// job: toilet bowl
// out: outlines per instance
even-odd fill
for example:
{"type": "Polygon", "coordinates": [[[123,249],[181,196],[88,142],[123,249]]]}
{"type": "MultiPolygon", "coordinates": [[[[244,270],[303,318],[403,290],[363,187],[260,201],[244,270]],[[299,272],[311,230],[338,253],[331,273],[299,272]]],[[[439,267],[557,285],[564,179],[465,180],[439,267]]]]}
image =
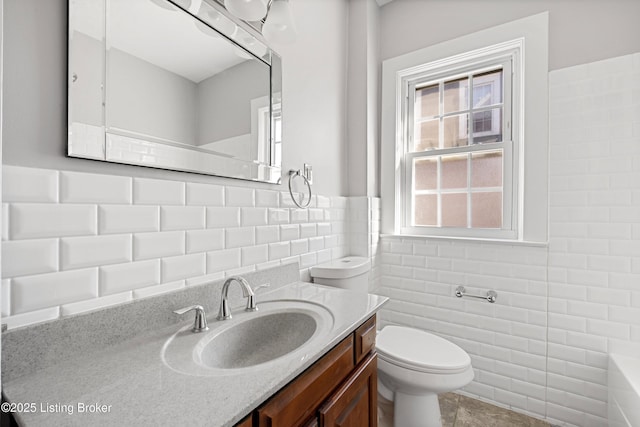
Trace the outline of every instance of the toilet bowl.
{"type": "MultiPolygon", "coordinates": [[[[458,346],[442,338],[430,333],[412,328],[399,326],[387,326],[378,333],[376,348],[378,355],[378,393],[386,399],[394,402],[394,427],[441,427],[440,411],[437,395],[463,387],[473,380],[474,375],[469,355],[458,346]]],[[[363,292],[368,292],[368,276],[370,268],[369,258],[359,257],[346,257],[313,267],[310,272],[315,283],[363,292]]]]}
{"type": "Polygon", "coordinates": [[[465,386],[473,380],[474,375],[469,355],[458,346],[442,338],[428,332],[401,326],[387,326],[378,334],[376,348],[378,355],[378,391],[386,399],[394,402],[394,426],[399,427],[441,427],[441,423],[438,394],[455,390],[465,386]]]}

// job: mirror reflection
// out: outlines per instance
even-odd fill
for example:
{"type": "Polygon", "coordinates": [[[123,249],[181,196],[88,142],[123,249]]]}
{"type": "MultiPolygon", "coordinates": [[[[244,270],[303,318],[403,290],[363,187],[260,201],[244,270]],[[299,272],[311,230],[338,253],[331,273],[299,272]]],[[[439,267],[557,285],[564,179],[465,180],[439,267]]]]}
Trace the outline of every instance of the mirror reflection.
{"type": "Polygon", "coordinates": [[[165,0],[75,0],[70,3],[70,133],[69,154],[73,156],[191,171],[248,179],[274,182],[279,178],[280,140],[279,59],[259,41],[206,2],[178,2],[185,10],[165,0]],[[210,27],[214,24],[221,28],[220,32],[210,27]]]}

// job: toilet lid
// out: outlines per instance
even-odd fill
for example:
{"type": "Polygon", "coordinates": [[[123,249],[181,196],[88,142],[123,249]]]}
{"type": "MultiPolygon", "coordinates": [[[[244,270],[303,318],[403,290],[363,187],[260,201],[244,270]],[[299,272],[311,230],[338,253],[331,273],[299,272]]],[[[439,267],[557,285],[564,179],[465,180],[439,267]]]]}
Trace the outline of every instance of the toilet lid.
{"type": "Polygon", "coordinates": [[[451,342],[428,332],[411,328],[398,326],[386,326],[377,336],[376,349],[381,357],[390,362],[412,369],[429,372],[435,371],[456,372],[466,369],[470,366],[471,361],[469,356],[462,348],[451,342]]]}

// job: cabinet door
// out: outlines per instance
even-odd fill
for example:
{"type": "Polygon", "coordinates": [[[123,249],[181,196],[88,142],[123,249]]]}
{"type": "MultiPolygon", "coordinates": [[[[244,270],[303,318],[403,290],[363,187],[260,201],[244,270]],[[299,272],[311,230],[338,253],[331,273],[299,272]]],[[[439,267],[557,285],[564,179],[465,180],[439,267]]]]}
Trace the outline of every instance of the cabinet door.
{"type": "Polygon", "coordinates": [[[259,427],[290,427],[305,426],[307,420],[314,417],[318,408],[334,390],[338,388],[345,378],[349,378],[354,368],[354,356],[353,336],[350,335],[295,380],[279,392],[262,407],[257,410],[259,427]]]}
{"type": "Polygon", "coordinates": [[[320,427],[377,427],[377,356],[374,352],[360,364],[341,386],[320,409],[320,427]]]}
{"type": "Polygon", "coordinates": [[[356,364],[360,363],[363,358],[375,348],[376,332],[376,315],[374,315],[354,331],[355,344],[355,362],[356,364]]]}
{"type": "Polygon", "coordinates": [[[312,418],[303,426],[306,427],[317,427],[319,426],[317,418],[312,418]]]}
{"type": "Polygon", "coordinates": [[[253,425],[252,419],[252,415],[250,415],[235,425],[235,427],[252,427],[253,425]]]}

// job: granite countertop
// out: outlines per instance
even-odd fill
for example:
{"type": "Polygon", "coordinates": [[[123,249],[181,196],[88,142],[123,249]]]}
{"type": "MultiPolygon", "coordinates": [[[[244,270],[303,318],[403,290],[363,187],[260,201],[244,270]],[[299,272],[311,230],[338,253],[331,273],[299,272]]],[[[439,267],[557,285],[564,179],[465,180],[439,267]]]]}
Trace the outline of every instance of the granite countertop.
{"type": "MultiPolygon", "coordinates": [[[[174,425],[232,426],[307,368],[379,309],[388,298],[301,282],[296,282],[259,296],[258,302],[285,300],[295,300],[316,303],[328,309],[333,317],[333,328],[316,342],[306,347],[305,357],[283,363],[273,363],[266,369],[235,370],[228,374],[202,376],[183,373],[173,369],[163,362],[162,353],[167,340],[193,321],[166,327],[136,336],[129,340],[106,348],[78,355],[54,365],[3,383],[6,399],[13,404],[23,404],[22,411],[14,414],[19,424],[29,426],[174,425]]],[[[214,330],[216,325],[215,315],[209,314],[210,325],[214,330]]]]}

